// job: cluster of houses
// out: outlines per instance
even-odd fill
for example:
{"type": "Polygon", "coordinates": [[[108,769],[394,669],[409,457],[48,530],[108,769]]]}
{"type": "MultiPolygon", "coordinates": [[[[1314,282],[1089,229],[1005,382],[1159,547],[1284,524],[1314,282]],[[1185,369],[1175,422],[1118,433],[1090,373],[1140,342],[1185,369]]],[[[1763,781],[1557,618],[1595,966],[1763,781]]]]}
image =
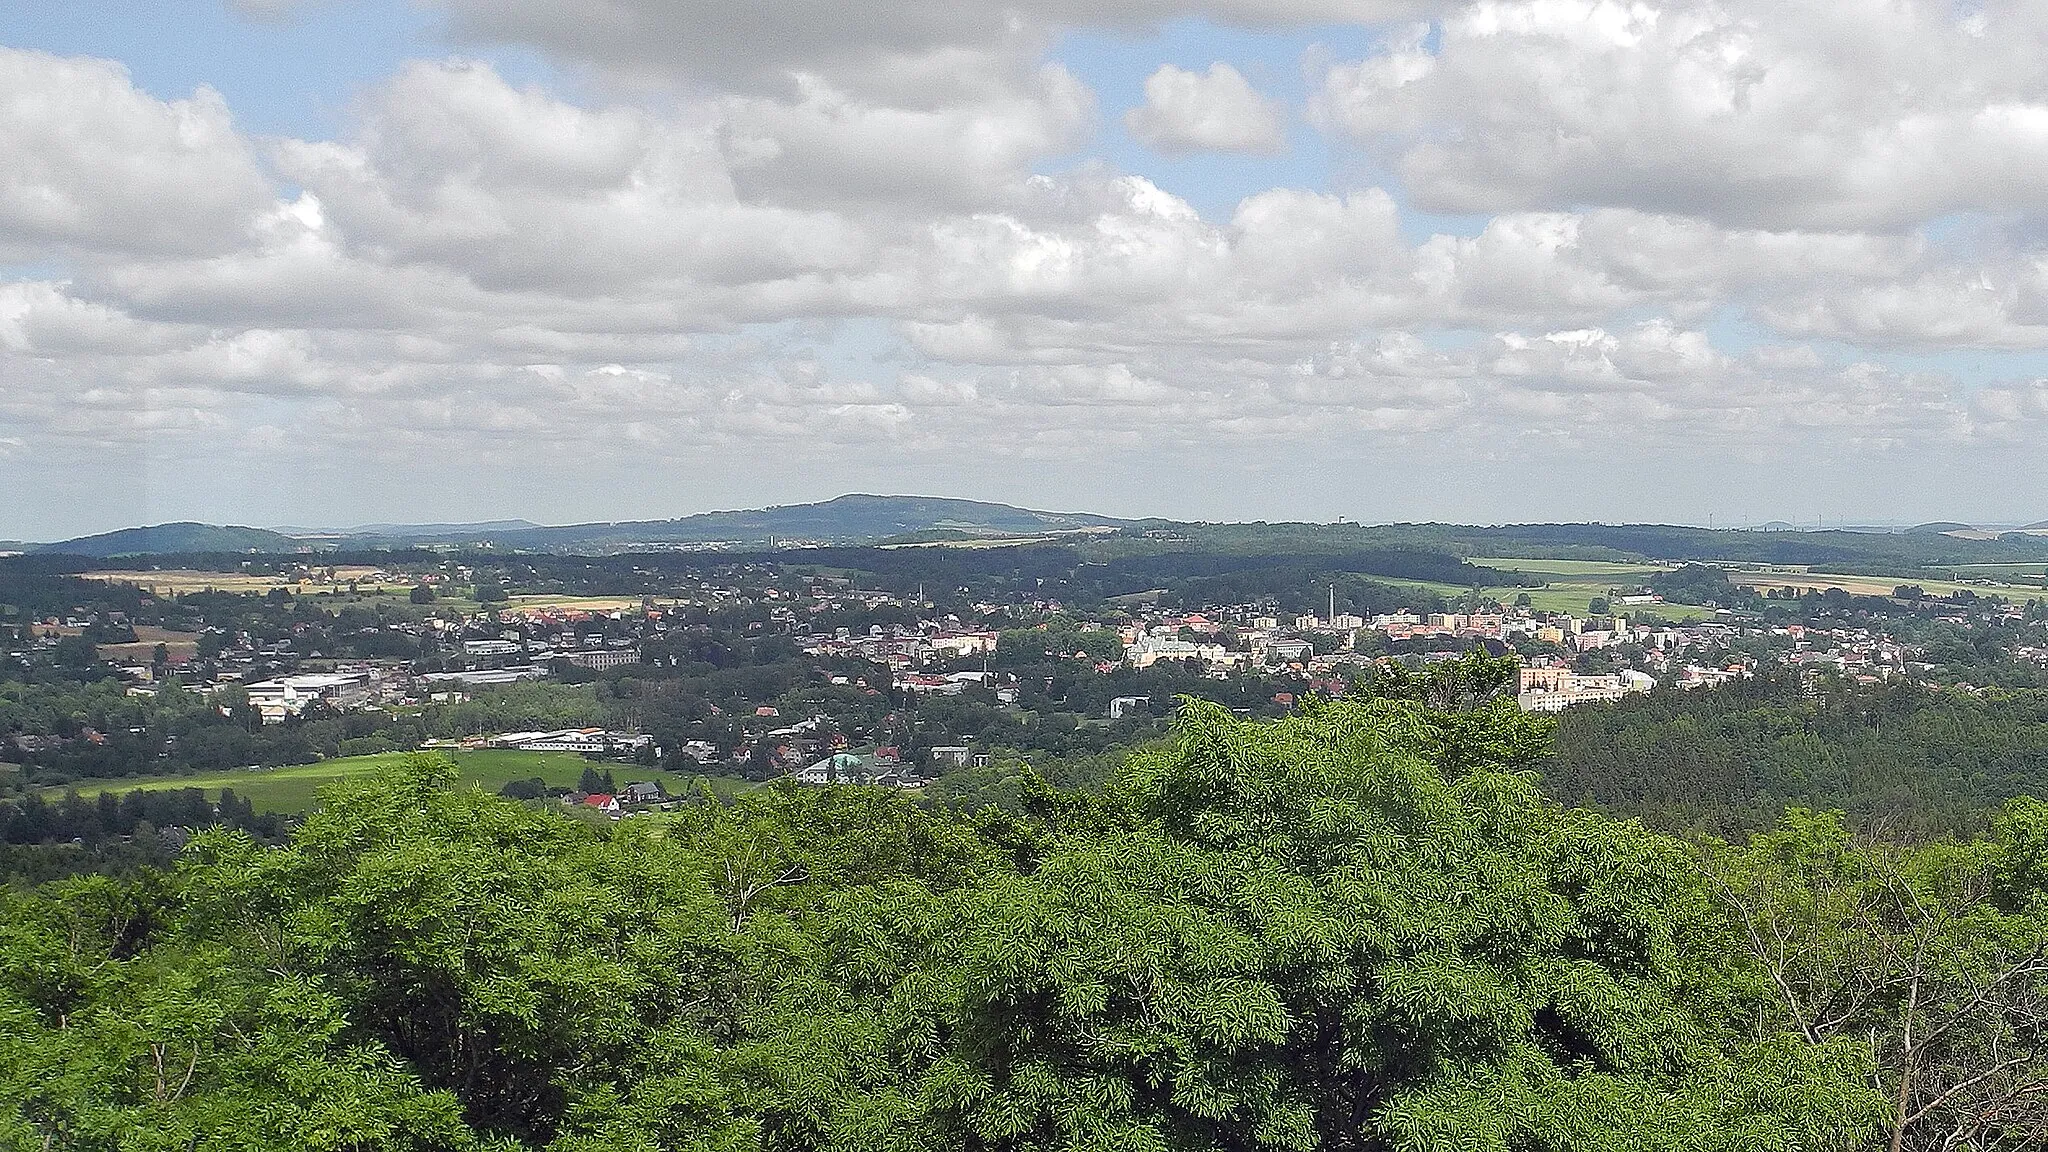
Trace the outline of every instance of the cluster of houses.
{"type": "MultiPolygon", "coordinates": [[[[1530,658],[1519,695],[1525,707],[1550,712],[1581,703],[1604,702],[1651,690],[1660,680],[1684,689],[1725,683],[1755,666],[1755,657],[1728,658],[1729,652],[1745,642],[1763,641],[1791,665],[1827,668],[1869,683],[1928,670],[1933,666],[1916,663],[1913,650],[1879,628],[1776,625],[1738,618],[1643,626],[1621,611],[1603,618],[1512,609],[1494,613],[1395,613],[1366,617],[1337,613],[1284,620],[1250,611],[1158,614],[1122,627],[1125,665],[1145,669],[1163,660],[1192,661],[1218,679],[1246,667],[1282,668],[1340,680],[1345,671],[1368,662],[1358,654],[1368,634],[1384,642],[1437,641],[1443,650],[1423,652],[1424,659],[1446,656],[1459,648],[1482,643],[1497,654],[1534,644],[1555,646],[1559,656],[1530,658]],[[1570,670],[1568,658],[1627,645],[1637,667],[1583,674],[1570,670]]],[[[1640,607],[1656,597],[1623,597],[1617,607],[1640,607]]],[[[2037,655],[2048,664],[2048,648],[2037,655]]]]}
{"type": "Polygon", "coordinates": [[[565,806],[604,813],[615,819],[622,817],[629,809],[667,806],[670,801],[659,781],[630,782],[615,793],[593,793],[571,792],[561,799],[565,806]]]}
{"type": "Polygon", "coordinates": [[[847,628],[839,628],[828,634],[813,633],[800,641],[804,653],[816,657],[852,657],[887,666],[895,672],[994,653],[999,634],[994,631],[964,629],[942,621],[929,621],[916,626],[871,626],[865,633],[857,635],[847,628]]]}

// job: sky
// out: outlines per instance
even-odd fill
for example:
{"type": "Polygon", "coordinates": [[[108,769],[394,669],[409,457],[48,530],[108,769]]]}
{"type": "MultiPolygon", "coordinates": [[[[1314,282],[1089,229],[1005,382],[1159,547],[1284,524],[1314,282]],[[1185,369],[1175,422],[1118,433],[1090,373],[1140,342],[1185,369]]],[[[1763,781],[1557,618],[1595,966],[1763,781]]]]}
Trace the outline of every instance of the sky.
{"type": "Polygon", "coordinates": [[[2033,0],[984,0],[882,5],[831,0],[677,3],[672,0],[76,0],[0,6],[0,539],[43,540],[167,520],[315,526],[521,518],[547,523],[652,518],[876,492],[948,495],[1103,514],[1225,520],[2033,523],[2048,508],[2048,6],[2033,0]]]}

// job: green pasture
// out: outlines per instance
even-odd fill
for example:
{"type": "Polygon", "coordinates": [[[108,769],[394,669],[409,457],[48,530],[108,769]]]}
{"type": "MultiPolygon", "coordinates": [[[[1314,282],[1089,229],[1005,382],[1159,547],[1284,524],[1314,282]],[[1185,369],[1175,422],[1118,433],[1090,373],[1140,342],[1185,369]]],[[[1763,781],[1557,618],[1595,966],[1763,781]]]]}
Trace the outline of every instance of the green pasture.
{"type": "MultiPolygon", "coordinates": [[[[1521,593],[1529,595],[1531,608],[1544,612],[1567,612],[1584,617],[1593,598],[1606,596],[1610,589],[1638,587],[1651,575],[1669,568],[1662,566],[1615,562],[1560,559],[1474,559],[1472,563],[1502,569],[1516,569],[1547,580],[1546,586],[1534,588],[1500,586],[1481,588],[1481,593],[1511,605],[1521,593]]],[[[1710,613],[1702,607],[1670,603],[1615,607],[1626,613],[1655,616],[1676,622],[1703,618],[1710,613]]],[[[1375,576],[1374,581],[1429,591],[1455,601],[1471,590],[1449,584],[1375,576]]]]}
{"type": "MultiPolygon", "coordinates": [[[[1933,597],[1965,590],[2023,600],[2043,594],[2048,565],[2038,562],[1957,565],[1945,570],[1956,579],[1945,580],[1830,573],[1799,565],[1781,565],[1720,563],[1734,583],[1755,587],[1839,588],[1857,595],[1889,596],[1898,584],[1916,584],[1933,597]]],[[[1641,586],[1654,574],[1672,569],[1676,565],[1558,558],[1472,557],[1472,564],[1504,570],[1518,570],[1548,581],[1542,588],[1487,587],[1481,592],[1509,604],[1526,591],[1535,610],[1584,615],[1592,598],[1606,596],[1609,590],[1641,586]]],[[[1709,616],[1705,608],[1669,603],[1634,606],[1615,605],[1622,611],[1682,622],[1709,616]]],[[[1429,591],[1453,600],[1464,596],[1470,589],[1435,582],[1373,577],[1385,583],[1429,591]]]]}
{"type": "MultiPolygon", "coordinates": [[[[317,806],[316,790],[332,782],[366,776],[396,763],[405,753],[380,753],[270,769],[252,768],[205,774],[84,780],[67,787],[47,790],[55,796],[74,789],[87,799],[105,791],[157,790],[199,788],[214,796],[225,787],[248,799],[258,810],[299,814],[317,806]]],[[[552,786],[574,787],[586,766],[610,771],[619,787],[634,781],[659,781],[670,795],[685,794],[692,786],[693,777],[627,764],[596,764],[572,753],[488,749],[469,751],[441,751],[455,762],[462,782],[495,792],[510,781],[539,777],[552,786]]]]}
{"type": "Polygon", "coordinates": [[[2041,591],[2044,579],[2048,579],[2048,566],[2040,562],[2024,563],[1987,563],[1949,566],[1936,571],[1946,571],[1963,582],[1967,586],[1980,586],[1985,583],[2022,592],[2041,591]]]}

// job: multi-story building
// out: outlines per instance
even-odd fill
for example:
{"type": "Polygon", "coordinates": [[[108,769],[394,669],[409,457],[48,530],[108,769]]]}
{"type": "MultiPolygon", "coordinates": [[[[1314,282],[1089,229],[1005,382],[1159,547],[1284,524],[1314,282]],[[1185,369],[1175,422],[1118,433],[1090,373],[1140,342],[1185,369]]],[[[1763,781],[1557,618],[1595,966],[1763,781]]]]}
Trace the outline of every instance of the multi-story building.
{"type": "Polygon", "coordinates": [[[257,710],[264,723],[273,723],[302,714],[307,707],[318,700],[338,709],[353,707],[368,700],[373,688],[372,677],[366,672],[291,675],[245,685],[249,704],[257,710]]]}

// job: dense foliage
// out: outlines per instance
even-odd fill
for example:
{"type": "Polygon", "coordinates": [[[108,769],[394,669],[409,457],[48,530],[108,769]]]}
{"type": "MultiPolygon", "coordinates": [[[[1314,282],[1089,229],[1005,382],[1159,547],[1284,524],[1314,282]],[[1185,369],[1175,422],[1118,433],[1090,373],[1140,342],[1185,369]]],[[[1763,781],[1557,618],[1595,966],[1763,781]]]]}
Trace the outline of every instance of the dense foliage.
{"type": "Polygon", "coordinates": [[[2026,1134],[2024,1117],[1979,1085],[1944,1093],[1996,1051],[1998,1089],[2017,1091],[2038,1075],[2022,994],[2043,940],[2041,828],[2029,810],[1950,867],[1894,866],[1958,915],[1941,919],[1944,1043],[1902,1050],[1911,1070],[1891,1058],[1898,998],[1875,950],[1845,996],[1863,1013],[1818,1021],[1814,990],[1837,978],[1825,958],[1918,929],[1858,912],[1891,880],[1870,880],[1861,846],[1796,824],[1747,853],[1700,854],[1636,824],[1546,801],[1527,769],[1545,754],[1548,723],[1466,682],[1455,692],[1309,707],[1282,722],[1241,722],[1214,705],[1188,704],[1171,739],[1128,759],[1105,793],[1026,788],[1025,812],[969,816],[919,806],[896,793],[777,786],[722,804],[705,796],[663,821],[598,826],[455,788],[447,764],[423,756],[376,784],[342,787],[280,847],[211,830],[196,838],[169,874],[85,877],[7,896],[0,912],[0,1138],[11,1146],[83,1149],[1914,1149],[1976,1122],[1981,1143],[2026,1134]],[[2006,971],[2002,1015],[1967,1006],[1967,990],[2006,971]],[[1751,942],[1817,932],[1835,951],[1772,952],[1751,942]]]}
{"type": "Polygon", "coordinates": [[[1863,686],[1844,679],[1811,680],[1793,673],[1765,673],[1712,691],[1654,693],[1609,707],[1570,709],[1560,718],[1556,756],[1543,767],[1547,790],[1569,804],[1595,803],[1668,829],[1738,834],[1769,826],[1788,805],[1844,810],[1856,826],[1881,826],[1894,835],[1918,838],[1981,828],[2006,799],[2048,793],[2048,691],[1967,692],[1898,683],[1863,686]]]}
{"type": "Polygon", "coordinates": [[[1673,570],[1654,574],[1647,579],[1647,586],[1670,602],[1683,604],[1728,606],[1747,605],[1756,599],[1754,594],[1737,588],[1722,568],[1688,562],[1673,570]]]}

